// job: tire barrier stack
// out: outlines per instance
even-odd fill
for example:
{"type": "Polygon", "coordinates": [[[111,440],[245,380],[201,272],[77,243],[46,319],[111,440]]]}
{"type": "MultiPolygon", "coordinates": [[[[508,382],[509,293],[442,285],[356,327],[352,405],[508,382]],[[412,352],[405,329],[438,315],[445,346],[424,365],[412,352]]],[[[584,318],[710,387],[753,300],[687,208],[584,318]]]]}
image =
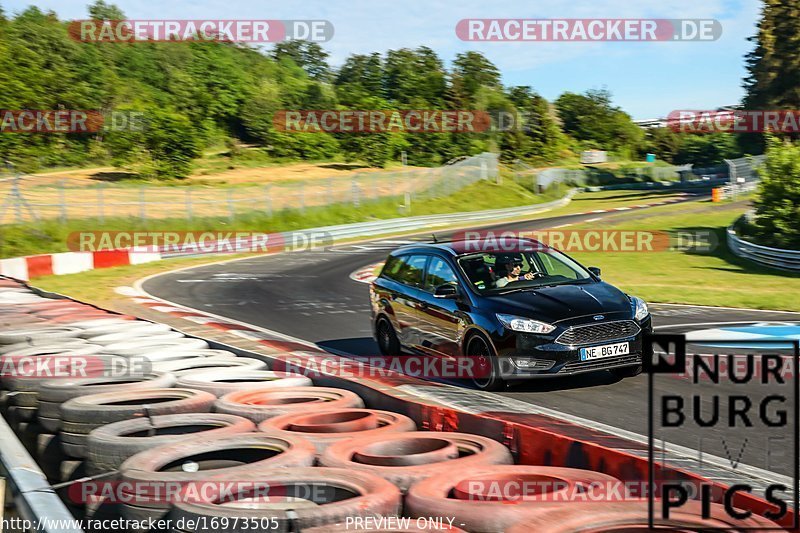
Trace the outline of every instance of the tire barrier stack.
{"type": "MultiPolygon", "coordinates": [[[[3,412],[42,464],[55,461],[57,467],[48,470],[50,482],[75,481],[62,495],[78,517],[121,517],[129,520],[168,519],[172,533],[195,531],[237,533],[251,530],[329,532],[360,528],[385,532],[442,531],[457,532],[545,531],[550,532],[640,530],[647,524],[647,500],[611,497],[611,487],[622,482],[612,476],[587,470],[514,464],[513,454],[502,444],[485,436],[442,431],[419,431],[411,417],[380,409],[349,390],[317,386],[307,376],[271,371],[263,361],[210,347],[207,341],[188,337],[166,326],[106,312],[74,301],[43,298],[19,284],[0,279],[0,361],[42,360],[52,357],[86,357],[88,375],[57,379],[12,375],[4,363],[0,384],[5,393],[3,412]],[[115,375],[107,370],[131,360],[145,363],[138,373],[115,375]],[[591,501],[573,496],[599,490],[610,490],[591,501]],[[86,486],[106,483],[111,492],[86,492],[86,486]],[[188,527],[202,519],[205,527],[188,527]],[[535,490],[518,492],[526,484],[535,490]]],[[[709,519],[701,519],[700,507],[691,503],[657,526],[690,530],[709,528],[777,528],[775,524],[757,516],[738,521],[730,518],[719,505],[711,504],[709,519]]]]}

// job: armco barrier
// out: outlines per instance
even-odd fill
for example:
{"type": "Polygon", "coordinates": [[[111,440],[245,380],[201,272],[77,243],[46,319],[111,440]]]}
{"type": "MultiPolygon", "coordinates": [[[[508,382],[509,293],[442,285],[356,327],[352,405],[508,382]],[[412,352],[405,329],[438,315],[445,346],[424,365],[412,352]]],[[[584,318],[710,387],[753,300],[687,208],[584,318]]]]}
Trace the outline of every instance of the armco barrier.
{"type": "Polygon", "coordinates": [[[733,253],[738,256],[766,266],[778,269],[800,272],[800,251],[790,250],[786,250],[759,245],[752,243],[738,237],[732,226],[727,229],[727,238],[728,246],[733,253]]]}
{"type": "Polygon", "coordinates": [[[33,530],[39,533],[82,533],[81,529],[76,526],[72,516],[49,484],[47,479],[1,415],[0,417],[0,474],[6,477],[17,515],[32,524],[33,530]],[[49,520],[38,520],[45,517],[49,520]]]}

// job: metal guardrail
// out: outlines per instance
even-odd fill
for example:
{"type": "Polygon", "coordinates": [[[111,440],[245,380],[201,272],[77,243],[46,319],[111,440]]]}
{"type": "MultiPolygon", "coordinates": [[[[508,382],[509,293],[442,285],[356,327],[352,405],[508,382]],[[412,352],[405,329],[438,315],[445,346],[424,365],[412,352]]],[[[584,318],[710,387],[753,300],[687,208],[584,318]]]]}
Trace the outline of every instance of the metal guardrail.
{"type": "MultiPolygon", "coordinates": [[[[535,214],[555,208],[567,205],[579,189],[572,189],[563,198],[549,202],[518,207],[458,213],[418,216],[340,225],[327,226],[280,233],[284,243],[292,243],[301,238],[311,239],[323,235],[334,241],[365,236],[376,236],[401,233],[417,230],[432,230],[438,227],[461,223],[508,219],[535,214]]],[[[171,251],[165,248],[162,252],[162,258],[182,257],[202,254],[185,247],[180,251],[171,251]]],[[[226,248],[225,253],[240,251],[250,251],[249,238],[232,242],[233,249],[226,248]]]]}
{"type": "Polygon", "coordinates": [[[729,249],[737,256],[747,259],[762,265],[778,269],[800,272],[800,251],[778,249],[752,243],[738,237],[732,226],[727,229],[727,241],[729,249]]]}
{"type": "Polygon", "coordinates": [[[22,520],[26,520],[31,530],[40,533],[82,533],[77,522],[52,488],[47,479],[31,456],[20,442],[4,418],[0,416],[0,470],[7,478],[16,510],[22,520]]]}

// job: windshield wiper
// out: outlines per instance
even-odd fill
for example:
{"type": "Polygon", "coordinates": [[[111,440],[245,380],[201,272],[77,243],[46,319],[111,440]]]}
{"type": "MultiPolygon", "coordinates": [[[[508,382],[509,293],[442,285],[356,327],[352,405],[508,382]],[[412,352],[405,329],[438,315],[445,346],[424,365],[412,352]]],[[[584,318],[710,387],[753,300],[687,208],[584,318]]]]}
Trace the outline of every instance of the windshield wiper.
{"type": "Polygon", "coordinates": [[[555,283],[551,284],[539,285],[527,287],[522,287],[511,289],[507,291],[502,292],[499,294],[507,294],[526,291],[535,291],[542,288],[556,286],[562,283],[555,283]]]}

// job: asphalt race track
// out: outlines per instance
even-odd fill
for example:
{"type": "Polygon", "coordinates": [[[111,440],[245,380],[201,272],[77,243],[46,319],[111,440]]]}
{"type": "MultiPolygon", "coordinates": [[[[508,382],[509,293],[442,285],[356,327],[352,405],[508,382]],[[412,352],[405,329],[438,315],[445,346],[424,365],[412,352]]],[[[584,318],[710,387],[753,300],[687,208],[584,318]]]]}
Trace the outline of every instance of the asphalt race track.
{"type": "MultiPolygon", "coordinates": [[[[330,351],[342,354],[375,355],[379,352],[371,336],[367,285],[350,279],[350,273],[386,258],[388,251],[412,240],[431,240],[429,235],[411,238],[383,239],[371,242],[293,253],[260,257],[188,269],[160,275],[146,281],[142,287],[149,294],[178,304],[230,318],[314,343],[330,351]]],[[[575,376],[544,379],[514,384],[503,396],[642,435],[647,435],[647,377],[643,375],[619,381],[606,371],[575,376]]],[[[800,322],[800,314],[688,306],[650,305],[655,327],[662,332],[682,332],[747,323],[776,322],[800,322]]],[[[692,431],[671,430],[665,438],[669,442],[722,457],[741,458],[742,463],[788,476],[791,472],[792,454],[769,452],[767,439],[750,439],[740,454],[742,443],[718,438],[702,439],[692,431]]],[[[597,213],[549,218],[515,224],[502,224],[503,229],[543,229],[597,218],[597,213]]],[[[686,378],[661,378],[657,385],[687,398],[701,386],[686,378]]],[[[635,219],[646,215],[647,209],[608,215],[635,219]]],[[[756,398],[765,393],[755,388],[747,392],[756,398]]],[[[791,444],[786,440],[786,449],[791,451],[791,444]]],[[[444,240],[447,233],[436,234],[444,240]]],[[[790,436],[784,427],[784,437],[790,436]]]]}

